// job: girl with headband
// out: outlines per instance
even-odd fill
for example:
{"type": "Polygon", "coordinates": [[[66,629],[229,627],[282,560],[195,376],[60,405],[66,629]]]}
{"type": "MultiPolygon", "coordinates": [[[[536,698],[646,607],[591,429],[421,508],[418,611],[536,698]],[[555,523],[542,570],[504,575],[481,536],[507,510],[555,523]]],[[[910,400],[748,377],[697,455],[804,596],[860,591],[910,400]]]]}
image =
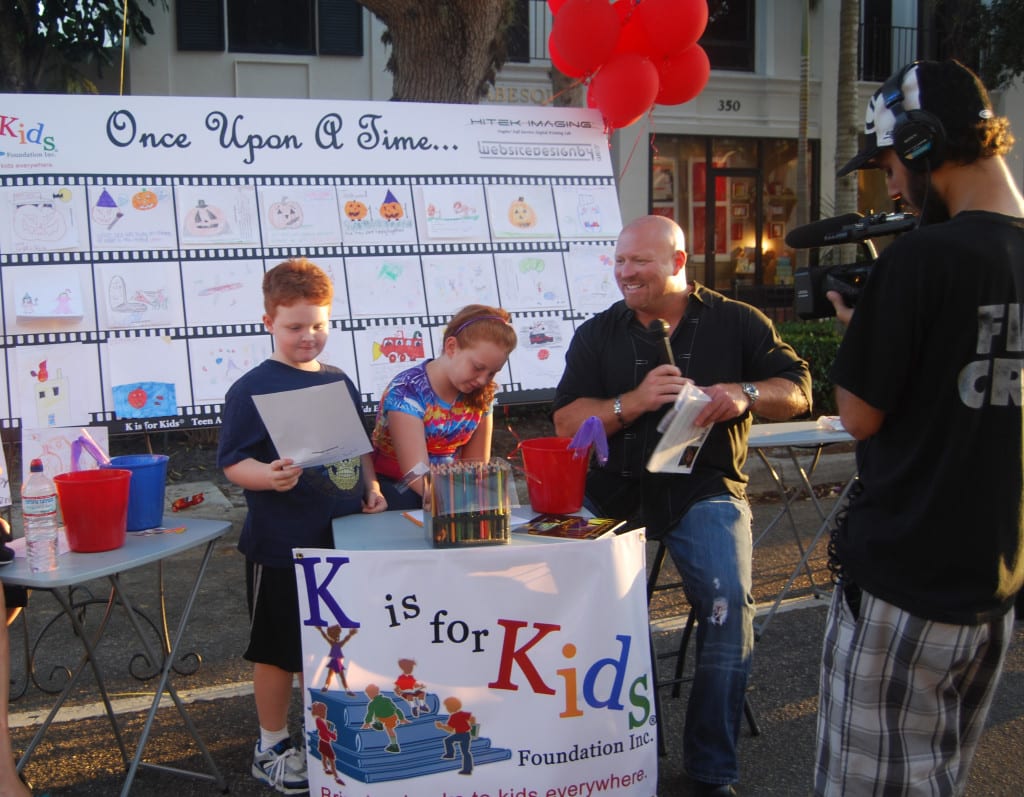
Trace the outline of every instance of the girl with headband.
{"type": "Polygon", "coordinates": [[[508,312],[500,308],[477,304],[464,307],[451,320],[445,329],[441,354],[396,375],[385,390],[380,402],[372,436],[374,465],[390,509],[409,509],[422,507],[424,479],[416,477],[426,472],[425,465],[451,462],[457,459],[489,461],[491,453],[493,399],[497,389],[494,378],[518,342],[508,312]]]}

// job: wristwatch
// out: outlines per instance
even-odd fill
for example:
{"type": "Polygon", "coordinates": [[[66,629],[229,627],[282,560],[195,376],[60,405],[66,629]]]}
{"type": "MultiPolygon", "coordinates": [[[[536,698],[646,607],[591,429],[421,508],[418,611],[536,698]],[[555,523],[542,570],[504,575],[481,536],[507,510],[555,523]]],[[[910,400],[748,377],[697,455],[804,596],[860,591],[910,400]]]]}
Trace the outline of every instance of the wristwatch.
{"type": "Polygon", "coordinates": [[[745,382],[741,384],[741,390],[747,397],[749,401],[749,408],[753,408],[760,396],[759,389],[754,384],[745,382]]]}
{"type": "Polygon", "coordinates": [[[627,424],[623,416],[622,408],[621,395],[615,397],[613,404],[613,411],[622,428],[626,428],[629,424],[627,424]]]}

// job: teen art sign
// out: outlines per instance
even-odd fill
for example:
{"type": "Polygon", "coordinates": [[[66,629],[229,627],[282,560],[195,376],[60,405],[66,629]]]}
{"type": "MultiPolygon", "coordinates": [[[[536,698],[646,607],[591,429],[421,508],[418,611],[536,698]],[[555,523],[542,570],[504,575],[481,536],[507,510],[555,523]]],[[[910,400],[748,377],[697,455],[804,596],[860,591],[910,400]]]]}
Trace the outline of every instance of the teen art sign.
{"type": "Polygon", "coordinates": [[[296,550],[296,565],[303,625],[305,727],[309,753],[310,793],[323,796],[416,797],[543,797],[571,793],[653,797],[657,790],[656,734],[646,601],[643,533],[638,531],[602,540],[453,550],[363,551],[296,550]]]}

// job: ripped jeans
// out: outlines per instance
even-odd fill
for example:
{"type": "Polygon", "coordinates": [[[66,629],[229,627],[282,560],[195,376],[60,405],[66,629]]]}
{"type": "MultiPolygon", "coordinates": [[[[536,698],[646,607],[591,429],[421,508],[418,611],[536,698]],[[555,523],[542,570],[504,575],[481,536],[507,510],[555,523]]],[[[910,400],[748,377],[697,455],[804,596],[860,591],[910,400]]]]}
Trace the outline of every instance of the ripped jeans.
{"type": "Polygon", "coordinates": [[[723,495],[697,501],[669,532],[664,541],[683,580],[684,588],[698,620],[696,632],[696,671],[688,702],[684,734],[684,767],[688,775],[700,781],[718,784],[733,783],[738,780],[737,746],[743,715],[745,693],[752,662],[755,603],[751,594],[751,564],[752,556],[751,511],[746,501],[723,495]]]}

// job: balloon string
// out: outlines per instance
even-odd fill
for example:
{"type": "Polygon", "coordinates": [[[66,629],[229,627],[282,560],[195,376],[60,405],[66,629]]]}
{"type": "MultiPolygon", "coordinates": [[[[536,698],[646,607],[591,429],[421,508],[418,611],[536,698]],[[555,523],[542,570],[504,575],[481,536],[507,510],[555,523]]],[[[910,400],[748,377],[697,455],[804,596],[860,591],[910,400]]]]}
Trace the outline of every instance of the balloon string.
{"type": "MultiPolygon", "coordinates": [[[[640,144],[640,136],[644,134],[638,130],[637,137],[633,139],[633,146],[621,172],[618,172],[618,181],[622,182],[623,178],[630,167],[630,163],[636,154],[637,148],[640,144]]],[[[647,113],[647,124],[654,125],[654,110],[653,105],[647,113]]],[[[651,130],[651,135],[652,149],[657,152],[656,148],[653,148],[654,133],[651,130]]]]}
{"type": "Polygon", "coordinates": [[[128,0],[124,0],[123,10],[122,44],[121,53],[120,76],[119,96],[123,96],[124,92],[124,82],[126,55],[127,37],[128,0]]]}
{"type": "Polygon", "coordinates": [[[557,99],[568,92],[572,91],[578,87],[585,84],[586,80],[586,76],[577,80],[560,91],[541,103],[541,106],[545,106],[552,103],[557,99]]]}

